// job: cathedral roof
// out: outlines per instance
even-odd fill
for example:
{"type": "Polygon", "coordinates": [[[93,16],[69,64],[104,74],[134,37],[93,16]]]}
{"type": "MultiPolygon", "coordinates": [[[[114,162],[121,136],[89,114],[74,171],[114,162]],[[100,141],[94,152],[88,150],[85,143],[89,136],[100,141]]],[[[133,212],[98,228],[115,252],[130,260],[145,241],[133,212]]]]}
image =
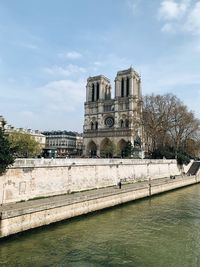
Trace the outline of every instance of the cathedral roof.
{"type": "Polygon", "coordinates": [[[90,77],[89,76],[88,81],[96,81],[105,80],[110,83],[110,80],[106,77],[103,75],[100,75],[96,76],[90,77]]]}

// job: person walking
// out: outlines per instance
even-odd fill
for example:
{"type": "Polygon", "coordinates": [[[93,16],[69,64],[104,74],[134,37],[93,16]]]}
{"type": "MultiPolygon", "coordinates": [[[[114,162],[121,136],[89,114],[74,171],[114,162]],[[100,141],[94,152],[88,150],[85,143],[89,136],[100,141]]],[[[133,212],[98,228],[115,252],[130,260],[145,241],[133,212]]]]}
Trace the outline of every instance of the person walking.
{"type": "Polygon", "coordinates": [[[121,181],[121,179],[118,183],[119,190],[120,189],[121,189],[122,184],[121,181]]]}

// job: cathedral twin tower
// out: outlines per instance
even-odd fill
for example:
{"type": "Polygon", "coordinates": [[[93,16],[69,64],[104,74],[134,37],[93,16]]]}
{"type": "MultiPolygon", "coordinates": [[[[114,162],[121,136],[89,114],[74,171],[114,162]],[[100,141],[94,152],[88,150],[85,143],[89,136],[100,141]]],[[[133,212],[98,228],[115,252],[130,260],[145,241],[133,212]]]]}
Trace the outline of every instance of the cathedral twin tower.
{"type": "Polygon", "coordinates": [[[115,96],[113,100],[111,97],[111,85],[109,79],[102,75],[93,77],[89,77],[87,81],[84,123],[84,155],[92,157],[112,157],[117,156],[121,157],[125,156],[128,144],[136,144],[135,140],[142,140],[142,134],[141,117],[142,113],[141,82],[140,75],[132,68],[118,72],[115,81],[115,96]]]}

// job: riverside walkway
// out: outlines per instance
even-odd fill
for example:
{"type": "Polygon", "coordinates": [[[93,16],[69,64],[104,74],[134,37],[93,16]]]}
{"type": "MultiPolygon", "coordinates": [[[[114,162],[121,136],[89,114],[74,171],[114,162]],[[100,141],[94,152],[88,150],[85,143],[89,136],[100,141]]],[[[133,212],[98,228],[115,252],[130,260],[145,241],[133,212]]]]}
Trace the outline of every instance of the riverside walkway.
{"type": "Polygon", "coordinates": [[[51,209],[65,206],[86,201],[100,198],[115,195],[121,194],[129,192],[132,192],[143,189],[148,188],[150,189],[161,185],[172,184],[178,181],[184,180],[187,176],[176,176],[175,179],[166,178],[150,180],[128,184],[124,184],[122,181],[122,186],[120,190],[117,185],[115,186],[85,191],[61,195],[42,198],[38,199],[34,199],[22,202],[6,204],[3,204],[0,208],[1,219],[18,216],[29,213],[40,211],[47,209],[51,209]]]}

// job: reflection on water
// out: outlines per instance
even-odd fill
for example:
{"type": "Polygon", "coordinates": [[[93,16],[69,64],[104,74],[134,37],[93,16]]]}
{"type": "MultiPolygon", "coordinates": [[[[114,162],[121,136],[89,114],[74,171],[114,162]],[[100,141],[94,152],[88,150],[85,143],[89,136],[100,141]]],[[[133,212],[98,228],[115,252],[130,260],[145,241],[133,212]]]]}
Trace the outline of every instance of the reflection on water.
{"type": "Polygon", "coordinates": [[[121,266],[146,267],[157,266],[168,267],[172,266],[177,267],[200,267],[200,184],[187,188],[172,192],[149,199],[131,203],[101,212],[56,224],[52,226],[21,234],[14,237],[14,239],[5,240],[0,243],[0,266],[12,267],[13,266],[78,266],[82,267],[99,266],[121,266]]]}

